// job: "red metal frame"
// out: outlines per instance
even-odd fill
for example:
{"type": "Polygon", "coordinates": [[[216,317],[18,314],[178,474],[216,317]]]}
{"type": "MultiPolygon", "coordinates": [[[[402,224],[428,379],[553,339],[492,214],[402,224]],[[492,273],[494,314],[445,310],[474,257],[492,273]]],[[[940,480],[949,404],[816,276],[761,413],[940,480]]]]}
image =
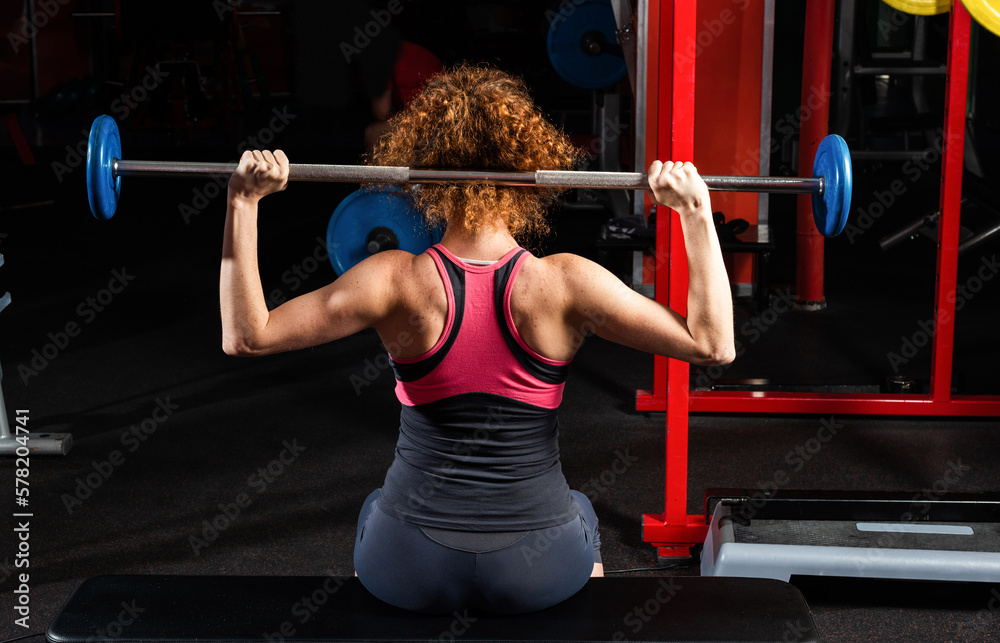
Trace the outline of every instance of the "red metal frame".
{"type": "MultiPolygon", "coordinates": [[[[971,18],[961,3],[954,3],[951,10],[941,186],[935,305],[936,332],[933,339],[930,395],[917,395],[702,391],[690,392],[688,364],[657,356],[654,361],[654,387],[636,392],[637,411],[666,411],[666,486],[664,514],[643,514],[643,540],[656,546],[661,556],[686,556],[692,547],[703,542],[707,529],[703,515],[687,515],[688,412],[940,416],[1000,416],[1000,396],[955,396],[951,394],[958,267],[958,250],[971,18]]],[[[673,52],[695,51],[696,1],[650,1],[649,43],[658,43],[658,51],[649,50],[649,133],[656,132],[657,155],[679,159],[693,158],[694,70],[689,58],[673,52]]],[[[682,235],[675,215],[660,207],[657,222],[657,268],[656,299],[684,315],[686,309],[688,273],[682,235]]]]}

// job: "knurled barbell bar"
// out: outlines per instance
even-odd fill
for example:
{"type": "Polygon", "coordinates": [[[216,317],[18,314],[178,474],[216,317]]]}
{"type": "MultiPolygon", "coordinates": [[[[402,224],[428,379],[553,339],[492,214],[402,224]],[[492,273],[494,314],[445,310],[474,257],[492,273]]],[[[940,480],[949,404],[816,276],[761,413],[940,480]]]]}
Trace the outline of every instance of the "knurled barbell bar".
{"type": "MultiPolygon", "coordinates": [[[[412,169],[401,167],[302,164],[289,164],[289,181],[298,181],[392,184],[479,182],[513,186],[642,190],[648,188],[647,175],[642,173],[573,171],[504,172],[412,169]]],[[[814,218],[817,228],[824,236],[831,237],[841,233],[849,217],[852,188],[852,168],[849,149],[841,136],[829,135],[821,143],[815,155],[812,178],[783,177],[702,176],[710,191],[789,193],[811,194],[814,218]]],[[[89,137],[86,173],[90,206],[95,217],[104,220],[112,218],[117,208],[122,177],[136,176],[166,177],[229,176],[237,169],[237,163],[205,163],[126,160],[121,157],[121,144],[117,124],[111,116],[103,115],[94,120],[89,137]]]]}

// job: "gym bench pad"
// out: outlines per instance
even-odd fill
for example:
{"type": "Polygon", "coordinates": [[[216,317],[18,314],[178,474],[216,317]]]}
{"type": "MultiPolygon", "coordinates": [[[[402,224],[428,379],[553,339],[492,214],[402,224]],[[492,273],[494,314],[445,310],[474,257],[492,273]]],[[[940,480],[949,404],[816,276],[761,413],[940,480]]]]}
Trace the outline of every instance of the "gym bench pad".
{"type": "Polygon", "coordinates": [[[790,584],[769,579],[690,577],[642,577],[593,579],[575,596],[546,610],[511,617],[463,612],[442,616],[421,615],[395,608],[376,599],[354,577],[320,577],[109,575],[84,580],[67,600],[47,631],[48,643],[65,643],[240,642],[288,643],[442,641],[526,641],[591,642],[632,640],[648,642],[687,641],[818,641],[809,609],[800,592],[790,584]]]}

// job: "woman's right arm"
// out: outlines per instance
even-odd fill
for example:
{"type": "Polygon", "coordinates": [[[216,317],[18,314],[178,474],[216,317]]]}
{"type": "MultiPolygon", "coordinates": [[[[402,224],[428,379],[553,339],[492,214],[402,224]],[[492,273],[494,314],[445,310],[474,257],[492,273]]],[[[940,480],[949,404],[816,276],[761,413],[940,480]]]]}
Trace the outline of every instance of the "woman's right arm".
{"type": "Polygon", "coordinates": [[[655,162],[649,169],[650,185],[657,203],[678,211],[684,236],[689,270],[687,318],[635,292],[608,271],[596,264],[577,257],[564,273],[571,293],[570,323],[576,327],[589,323],[595,334],[609,340],[642,350],[698,364],[730,363],[735,357],[732,300],[730,286],[713,220],[708,190],[695,168],[689,163],[655,162]]]}

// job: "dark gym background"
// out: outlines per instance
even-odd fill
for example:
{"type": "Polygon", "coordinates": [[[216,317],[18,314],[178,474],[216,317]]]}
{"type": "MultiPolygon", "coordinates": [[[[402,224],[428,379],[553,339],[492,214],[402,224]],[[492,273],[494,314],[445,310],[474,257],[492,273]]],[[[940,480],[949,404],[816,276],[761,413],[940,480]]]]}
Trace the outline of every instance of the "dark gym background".
{"type": "MultiPolygon", "coordinates": [[[[89,213],[81,154],[92,118],[108,112],[119,121],[126,158],[234,161],[242,144],[270,137],[296,162],[358,163],[364,126],[372,119],[365,91],[390,44],[402,36],[433,51],[446,62],[487,61],[524,76],[540,106],[572,135],[587,137],[593,93],[569,85],[554,72],[545,53],[546,16],[559,2],[401,1],[402,10],[350,66],[338,46],[385,3],[304,1],[241,3],[242,9],[281,13],[241,17],[239,34],[222,2],[186,0],[163,4],[124,0],[54,2],[49,22],[38,30],[38,98],[33,97],[30,59],[16,37],[22,25],[21,1],[0,6],[0,107],[8,128],[0,128],[0,293],[10,291],[13,303],[0,315],[0,358],[8,415],[27,408],[33,432],[72,432],[75,444],[68,456],[31,458],[31,630],[12,625],[16,541],[7,527],[0,542],[0,639],[41,632],[80,579],[108,573],[351,575],[356,511],[391,463],[398,414],[390,373],[373,365],[382,351],[373,332],[293,354],[251,360],[226,357],[221,350],[217,287],[225,191],[209,180],[125,179],[118,214],[112,221],[96,222],[89,213]],[[254,502],[202,547],[204,526],[245,491],[254,502]],[[291,444],[303,450],[274,477],[254,478],[291,444]],[[25,165],[9,126],[18,123],[36,163],[25,165]],[[145,83],[154,86],[132,107],[124,99],[145,83]],[[119,9],[120,20],[71,16],[119,9]],[[170,73],[160,81],[148,70],[158,63],[170,73]],[[141,442],[130,427],[147,429],[141,442]]],[[[931,350],[923,346],[894,373],[892,359],[931,316],[937,257],[932,228],[886,252],[878,239],[937,209],[940,163],[932,162],[917,184],[860,233],[826,241],[826,310],[783,313],[715,383],[760,379],[776,387],[884,391],[892,375],[905,375],[916,390],[927,390],[931,350]]],[[[763,488],[825,421],[839,427],[835,438],[790,476],[790,488],[919,492],[939,482],[952,464],[961,463],[962,475],[949,491],[1000,492],[998,419],[702,415],[691,418],[689,511],[698,513],[706,486],[763,488]]],[[[652,358],[592,337],[575,361],[561,414],[564,470],[572,486],[590,489],[601,523],[606,570],[656,567],[655,550],[640,541],[639,519],[663,507],[664,416],[634,412],[634,391],[652,382],[652,358]]],[[[826,641],[996,640],[1000,629],[996,586],[799,581],[826,641]]],[[[260,264],[266,292],[291,297],[334,279],[321,243],[332,210],[355,186],[296,183],[261,206],[260,264]]],[[[943,118],[943,77],[928,83],[929,105],[917,108],[907,79],[859,83],[845,135],[853,149],[929,151],[943,118]]],[[[975,25],[968,133],[980,160],[980,173],[967,173],[963,225],[975,232],[997,222],[1000,39],[975,25]]],[[[986,280],[958,313],[953,387],[962,394],[998,394],[997,280],[986,280]]],[[[799,107],[804,3],[778,1],[773,115],[775,120],[799,107]]],[[[565,207],[552,212],[554,234],[540,249],[598,257],[597,239],[611,212],[565,207]]],[[[908,48],[909,18],[873,0],[858,0],[858,54],[908,48]],[[900,29],[879,35],[879,20],[899,20],[900,29]]],[[[794,288],[794,198],[773,196],[770,218],[776,245],[770,286],[775,294],[794,288]]],[[[855,160],[854,223],[904,171],[903,160],[855,160]]],[[[961,256],[959,285],[997,261],[996,238],[961,256]]],[[[946,15],[927,20],[928,55],[944,62],[948,25],[946,15]]],[[[14,461],[3,462],[3,525],[14,510],[14,461]]],[[[772,158],[772,174],[795,174],[794,147],[784,145],[772,158]]],[[[737,329],[756,313],[749,302],[739,301],[737,329]]],[[[635,572],[652,575],[697,574],[696,567],[635,572]]],[[[620,85],[628,122],[628,81],[620,85]]]]}

